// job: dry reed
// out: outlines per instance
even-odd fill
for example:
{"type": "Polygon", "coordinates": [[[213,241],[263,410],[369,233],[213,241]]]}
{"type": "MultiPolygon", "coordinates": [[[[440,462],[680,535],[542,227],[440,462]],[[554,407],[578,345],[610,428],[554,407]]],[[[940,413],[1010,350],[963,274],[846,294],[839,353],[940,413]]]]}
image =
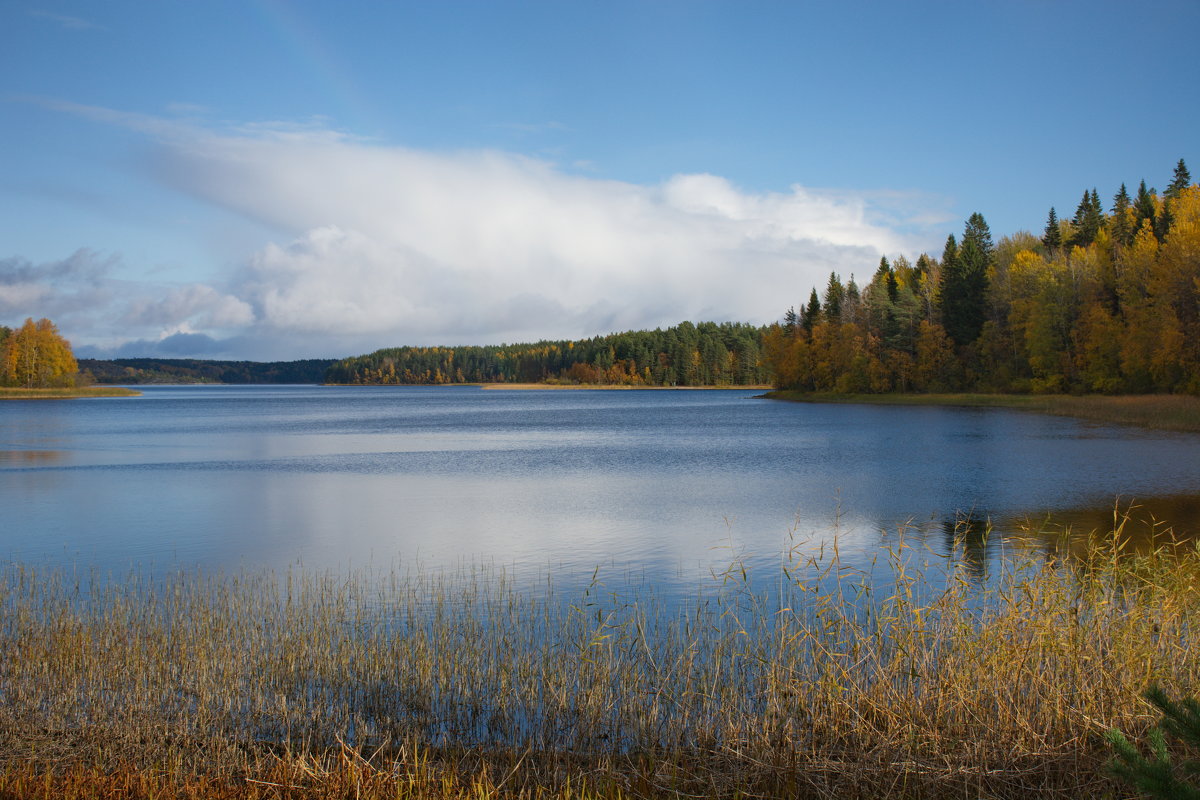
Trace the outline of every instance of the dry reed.
{"type": "Polygon", "coordinates": [[[706,796],[1073,797],[1117,791],[1105,773],[1104,732],[1116,726],[1136,736],[1154,720],[1138,696],[1152,682],[1177,695],[1194,693],[1200,671],[1197,620],[1200,561],[1195,552],[1121,555],[1119,525],[1111,541],[1061,564],[1006,559],[983,581],[970,563],[950,557],[941,571],[914,567],[919,550],[900,540],[868,571],[853,569],[832,552],[783,566],[776,589],[759,592],[736,564],[704,598],[681,607],[594,584],[574,599],[519,590],[501,573],[478,571],[447,575],[198,575],[101,581],[11,566],[0,581],[0,797],[613,797],[706,796]]]}

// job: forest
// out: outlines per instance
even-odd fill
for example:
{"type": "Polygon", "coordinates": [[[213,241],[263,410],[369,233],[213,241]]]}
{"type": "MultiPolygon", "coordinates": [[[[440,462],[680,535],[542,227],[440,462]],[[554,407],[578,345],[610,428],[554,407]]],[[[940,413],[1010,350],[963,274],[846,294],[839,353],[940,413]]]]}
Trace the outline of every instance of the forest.
{"type": "Polygon", "coordinates": [[[865,286],[832,273],[821,294],[814,286],[806,302],[788,309],[781,324],[772,325],[763,338],[764,359],[779,389],[842,393],[931,392],[964,391],[1012,393],[1200,393],[1200,193],[1181,158],[1167,189],[1160,194],[1143,180],[1133,196],[1122,184],[1106,212],[1096,189],[1086,190],[1072,218],[1060,218],[1052,207],[1041,237],[1024,231],[994,240],[981,213],[969,217],[960,240],[949,235],[939,259],[923,252],[916,260],[883,258],[865,286]]]}
{"type": "Polygon", "coordinates": [[[306,384],[323,382],[328,368],[335,362],[331,359],[312,359],[282,362],[227,361],[192,359],[127,358],[107,360],[79,359],[79,368],[97,384],[145,384],[212,383],[235,384],[306,384]]]}
{"type": "Polygon", "coordinates": [[[595,384],[641,386],[692,386],[751,385],[771,382],[761,351],[764,328],[741,323],[682,323],[664,330],[623,332],[576,341],[544,341],[531,344],[480,346],[390,348],[336,362],[325,376],[328,383],[348,384],[544,383],[561,384],[595,384]]]}
{"type": "Polygon", "coordinates": [[[0,325],[0,387],[43,388],[74,387],[79,380],[77,364],[69,344],[59,333],[55,325],[48,319],[33,320],[29,317],[22,326],[14,330],[0,325]]]}

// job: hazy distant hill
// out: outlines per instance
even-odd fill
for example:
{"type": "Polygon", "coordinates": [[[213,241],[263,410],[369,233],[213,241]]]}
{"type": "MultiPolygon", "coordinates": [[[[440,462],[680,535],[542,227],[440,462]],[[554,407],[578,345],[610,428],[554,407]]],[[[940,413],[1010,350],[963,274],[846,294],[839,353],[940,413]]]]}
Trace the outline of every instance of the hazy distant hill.
{"type": "Polygon", "coordinates": [[[189,359],[132,358],[108,360],[82,359],[78,361],[80,371],[90,373],[98,384],[200,383],[251,384],[310,384],[323,383],[327,369],[336,362],[331,359],[312,359],[282,362],[224,361],[189,359]]]}

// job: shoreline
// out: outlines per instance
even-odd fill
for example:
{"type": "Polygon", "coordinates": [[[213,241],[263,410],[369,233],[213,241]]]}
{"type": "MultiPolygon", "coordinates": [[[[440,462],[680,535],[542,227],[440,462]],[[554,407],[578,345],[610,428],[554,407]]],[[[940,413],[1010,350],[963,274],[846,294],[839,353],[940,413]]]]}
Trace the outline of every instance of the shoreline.
{"type": "Polygon", "coordinates": [[[59,399],[76,399],[110,397],[132,397],[141,396],[142,392],[124,387],[114,386],[92,386],[90,387],[64,388],[34,388],[0,387],[0,400],[59,399]]]}
{"type": "Polygon", "coordinates": [[[598,384],[556,384],[525,382],[514,382],[510,383],[454,383],[432,384],[391,384],[373,383],[367,384],[323,383],[318,385],[332,387],[424,387],[429,388],[452,387],[477,387],[484,390],[506,390],[519,391],[542,390],[597,390],[608,391],[613,390],[694,391],[769,391],[772,387],[767,384],[737,385],[668,386],[650,385],[598,384]]]}
{"type": "Polygon", "coordinates": [[[1052,395],[959,393],[925,394],[843,394],[786,390],[774,390],[763,394],[764,398],[791,402],[950,407],[1005,408],[1164,431],[1200,433],[1200,397],[1185,395],[1052,395]]]}
{"type": "Polygon", "coordinates": [[[713,385],[691,386],[659,386],[612,384],[556,384],[534,383],[483,383],[485,384],[466,384],[475,385],[485,390],[515,390],[519,391],[538,390],[641,390],[664,391],[749,391],[770,390],[770,385],[713,385]]]}

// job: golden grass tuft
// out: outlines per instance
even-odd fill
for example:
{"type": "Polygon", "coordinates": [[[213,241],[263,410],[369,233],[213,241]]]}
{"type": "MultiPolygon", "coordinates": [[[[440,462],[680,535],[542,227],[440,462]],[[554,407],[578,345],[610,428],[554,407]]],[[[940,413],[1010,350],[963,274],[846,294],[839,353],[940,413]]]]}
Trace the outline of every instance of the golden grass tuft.
{"type": "Polygon", "coordinates": [[[1014,555],[981,579],[977,566],[951,556],[940,570],[919,567],[926,551],[900,540],[868,570],[854,569],[836,555],[783,561],[775,590],[758,592],[736,564],[694,602],[669,606],[631,587],[592,586],[573,597],[517,590],[503,574],[481,570],[439,575],[267,573],[100,581],[11,566],[0,584],[0,797],[192,798],[595,797],[1073,797],[1117,791],[1106,772],[1105,732],[1115,727],[1138,737],[1155,719],[1139,695],[1151,683],[1175,695],[1195,693],[1200,675],[1200,559],[1192,546],[1122,555],[1120,524],[1111,538],[1064,562],[1037,562],[1014,555]]]}

